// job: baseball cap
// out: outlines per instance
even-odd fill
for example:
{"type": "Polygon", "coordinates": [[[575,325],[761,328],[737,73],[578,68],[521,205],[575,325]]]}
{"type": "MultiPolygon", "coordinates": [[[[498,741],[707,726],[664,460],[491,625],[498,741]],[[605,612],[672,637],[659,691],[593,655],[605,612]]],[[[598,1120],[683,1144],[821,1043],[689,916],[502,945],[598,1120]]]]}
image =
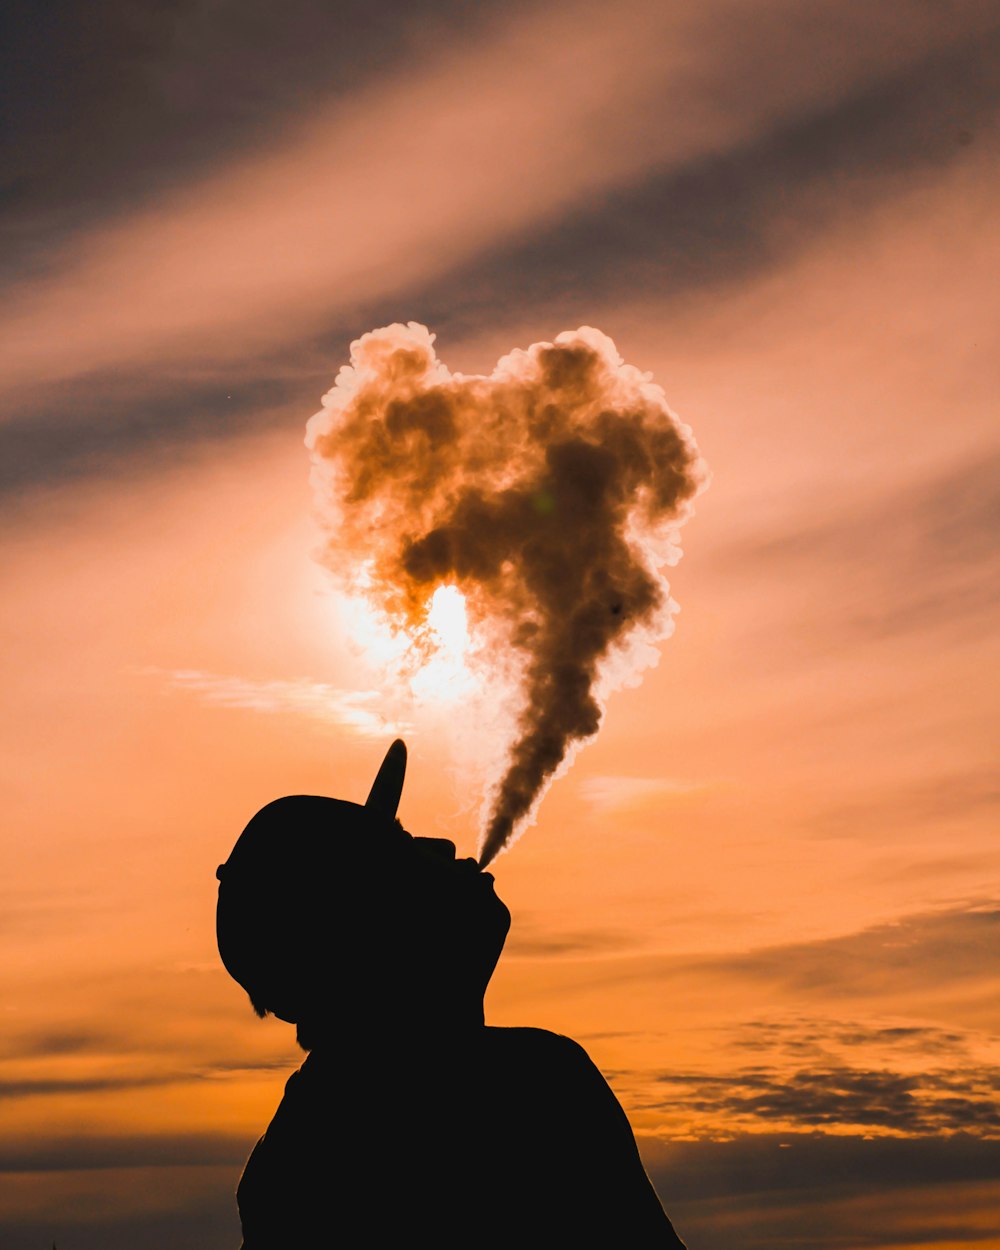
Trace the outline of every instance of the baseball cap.
{"type": "Polygon", "coordinates": [[[271,1013],[296,1024],[315,982],[308,962],[317,924],[340,919],[346,929],[357,881],[376,873],[383,894],[391,877],[392,849],[412,840],[395,819],[404,780],[407,756],[405,744],[397,738],[388,749],[364,805],[327,797],[307,795],[285,796],[266,805],[246,825],[226,862],[217,869],[219,884],[216,925],[219,952],[226,970],[248,993],[258,1014],[271,1013]]]}

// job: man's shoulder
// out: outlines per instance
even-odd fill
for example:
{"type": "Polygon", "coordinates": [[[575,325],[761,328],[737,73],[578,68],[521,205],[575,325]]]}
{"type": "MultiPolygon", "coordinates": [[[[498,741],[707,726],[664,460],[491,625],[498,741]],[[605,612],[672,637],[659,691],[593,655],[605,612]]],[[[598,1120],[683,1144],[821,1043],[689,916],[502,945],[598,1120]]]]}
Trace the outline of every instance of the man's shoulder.
{"type": "Polygon", "coordinates": [[[570,1054],[574,1053],[586,1056],[586,1052],[580,1044],[568,1036],[545,1029],[534,1027],[509,1027],[485,1026],[485,1033],[490,1043],[499,1046],[522,1049],[531,1049],[539,1053],[570,1054]]]}
{"type": "Polygon", "coordinates": [[[597,1070],[583,1046],[568,1036],[540,1028],[524,1027],[486,1027],[485,1048],[501,1063],[527,1063],[540,1072],[557,1071],[582,1075],[598,1075],[597,1070]]]}

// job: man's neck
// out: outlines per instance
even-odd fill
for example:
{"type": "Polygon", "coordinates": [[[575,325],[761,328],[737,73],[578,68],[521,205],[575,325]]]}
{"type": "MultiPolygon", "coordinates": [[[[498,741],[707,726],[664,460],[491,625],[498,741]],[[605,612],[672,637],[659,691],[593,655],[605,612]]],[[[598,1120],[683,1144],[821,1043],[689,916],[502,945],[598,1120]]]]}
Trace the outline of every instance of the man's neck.
{"type": "Polygon", "coordinates": [[[387,1004],[361,1006],[332,1014],[324,1021],[308,1022],[300,1027],[300,1039],[310,1050],[337,1051],[363,1055],[366,1050],[381,1052],[388,1048],[444,1049],[461,1044],[461,1039],[483,1028],[485,1023],[482,997],[457,1004],[452,998],[445,1004],[430,1002],[424,999],[393,1003],[391,1010],[387,1004]]]}

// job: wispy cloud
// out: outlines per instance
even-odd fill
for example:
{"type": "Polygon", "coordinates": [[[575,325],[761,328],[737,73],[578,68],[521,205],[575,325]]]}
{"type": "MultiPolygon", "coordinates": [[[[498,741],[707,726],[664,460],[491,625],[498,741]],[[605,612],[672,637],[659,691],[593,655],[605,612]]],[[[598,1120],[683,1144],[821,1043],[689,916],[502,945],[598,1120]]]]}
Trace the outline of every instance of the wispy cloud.
{"type": "Polygon", "coordinates": [[[978,906],[960,907],[912,915],[846,935],[812,942],[786,944],[707,961],[703,966],[753,982],[781,985],[805,999],[827,999],[832,993],[857,999],[926,994],[936,988],[990,983],[996,976],[996,954],[1000,932],[1000,911],[994,902],[978,906]]]}
{"type": "Polygon", "coordinates": [[[1000,510],[1000,455],[994,442],[951,464],[939,461],[890,491],[881,482],[876,494],[853,493],[834,502],[819,500],[806,520],[792,526],[785,517],[769,534],[734,535],[732,543],[718,553],[719,568],[728,576],[760,579],[762,572],[811,591],[817,579],[837,581],[838,612],[833,614],[824,598],[811,593],[802,605],[813,629],[837,633],[840,646],[856,646],[858,642],[896,640],[908,634],[953,632],[975,637],[981,631],[992,631],[1000,566],[996,536],[1000,510]]]}
{"type": "Polygon", "coordinates": [[[182,1078],[172,1074],[146,1074],[133,1076],[107,1075],[73,1078],[19,1078],[0,1080],[0,1101],[21,1098],[60,1097],[69,1094],[102,1094],[114,1091],[136,1090],[179,1083],[182,1078]]]}
{"type": "Polygon", "coordinates": [[[396,294],[614,187],[640,179],[652,168],[706,157],[831,103],[943,46],[990,28],[980,6],[960,2],[939,16],[914,0],[900,0],[890,16],[856,0],[822,0],[804,10],[778,0],[752,9],[731,0],[671,7],[631,0],[612,11],[588,2],[545,7],[496,24],[472,40],[445,39],[415,64],[312,111],[281,143],[242,159],[219,162],[218,173],[162,197],[155,206],[97,227],[44,276],[8,290],[2,322],[7,383],[79,374],[125,362],[246,354],[323,322],[333,310],[396,294]]]}
{"type": "Polygon", "coordinates": [[[406,732],[410,728],[406,722],[393,720],[378,709],[382,695],[377,691],[349,691],[307,679],[284,680],[280,679],[259,680],[194,670],[175,670],[166,675],[173,686],[216,706],[253,711],[268,714],[294,714],[308,717],[352,731],[363,736],[381,738],[406,732]]]}
{"type": "Polygon", "coordinates": [[[961,1133],[1000,1139],[1000,1039],[984,1028],[965,1028],[934,1023],[919,1015],[879,1016],[866,1004],[854,1005],[852,1015],[839,1018],[806,1014],[801,998],[783,1009],[773,1006],[772,1014],[718,1029],[710,1044],[696,1047],[691,1064],[666,1069],[643,1080],[637,1071],[622,1068],[613,1079],[649,1123],[658,1123],[662,1133],[687,1138],[725,1137],[771,1130],[882,1133],[912,1136],[961,1133]]]}
{"type": "Polygon", "coordinates": [[[839,802],[817,812],[810,822],[810,828],[822,835],[866,837],[874,826],[882,832],[898,831],[901,836],[911,838],[914,831],[926,825],[939,826],[943,824],[965,821],[978,815],[988,817],[1000,804],[1000,780],[995,771],[976,769],[915,778],[906,786],[884,786],[879,790],[860,795],[850,802],[839,802]]]}
{"type": "Polygon", "coordinates": [[[620,954],[635,946],[635,935],[623,930],[579,930],[555,932],[538,918],[520,912],[504,949],[507,958],[534,958],[546,960],[557,958],[590,958],[620,954]]]}
{"type": "MultiPolygon", "coordinates": [[[[717,151],[651,165],[599,196],[583,196],[462,257],[448,256],[407,295],[407,305],[444,338],[460,342],[531,307],[534,322],[554,328],[574,325],[597,304],[649,299],[666,308],[712,288],[725,300],[725,289],[783,264],[847,216],[865,212],[928,174],[980,151],[963,140],[989,126],[1000,101],[1000,35],[945,46],[815,110],[788,113],[776,128],[766,128],[717,151]],[[850,197],[835,190],[849,181],[850,197]]],[[[0,490],[16,498],[27,486],[113,470],[122,459],[171,443],[230,437],[264,425],[297,420],[329,382],[329,343],[352,338],[359,329],[387,319],[384,300],[359,286],[358,300],[340,304],[346,285],[338,285],[315,325],[269,351],[255,344],[236,366],[232,353],[248,345],[231,337],[212,353],[149,366],[142,356],[89,370],[85,388],[54,373],[37,377],[8,420],[0,422],[0,490]]]]}
{"type": "Polygon", "coordinates": [[[737,1244],[744,1250],[770,1250],[779,1245],[792,1250],[841,1250],[859,1246],[952,1249],[961,1244],[993,1246],[1000,1231],[997,1177],[1000,1166],[1000,1141],[964,1136],[908,1138],[857,1135],[759,1133],[721,1141],[671,1142],[640,1140],[644,1161],[680,1234],[692,1245],[707,1250],[725,1250],[737,1244]]]}
{"type": "Polygon", "coordinates": [[[622,775],[599,775],[582,780],[579,791],[586,802],[602,814],[621,809],[647,805],[674,796],[683,796],[705,790],[709,783],[661,777],[641,777],[622,775]]]}
{"type": "Polygon", "coordinates": [[[77,1170],[84,1171],[136,1167],[204,1166],[229,1163],[238,1166],[245,1162],[249,1145],[243,1137],[196,1133],[174,1133],[67,1135],[57,1133],[41,1140],[0,1143],[0,1173],[77,1170]]]}
{"type": "Polygon", "coordinates": [[[945,1054],[966,1056],[971,1038],[964,1032],[931,1025],[912,1023],[847,1022],[815,1017],[793,1017],[779,1020],[754,1020],[742,1023],[734,1032],[733,1046],[741,1050],[754,1052],[779,1050],[800,1060],[805,1055],[828,1058],[840,1048],[863,1048],[866,1054],[889,1052],[911,1053],[919,1057],[945,1054]]]}
{"type": "Polygon", "coordinates": [[[662,1073],[658,1080],[669,1092],[664,1105],[690,1119],[702,1132],[731,1133],[752,1131],[776,1124],[792,1130],[824,1129],[882,1131],[913,1135],[960,1132],[1000,1138],[1000,1067],[969,1067],[919,1074],[841,1065],[815,1069],[743,1068],[723,1075],[694,1072],[662,1073]]]}

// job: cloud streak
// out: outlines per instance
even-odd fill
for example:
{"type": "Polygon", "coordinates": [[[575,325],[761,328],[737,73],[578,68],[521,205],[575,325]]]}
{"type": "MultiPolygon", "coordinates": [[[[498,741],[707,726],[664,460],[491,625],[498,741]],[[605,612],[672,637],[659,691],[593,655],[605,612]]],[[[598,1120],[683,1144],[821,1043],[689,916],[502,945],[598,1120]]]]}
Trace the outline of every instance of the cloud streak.
{"type": "Polygon", "coordinates": [[[580,786],[581,795],[591,808],[602,814],[639,807],[652,807],[676,797],[694,794],[706,789],[709,783],[669,778],[641,777],[622,775],[597,775],[585,779],[580,786]]]}
{"type": "Polygon", "coordinates": [[[911,0],[896,5],[889,17],[859,2],[815,4],[807,13],[783,0],[748,10],[732,0],[677,9],[633,0],[611,13],[588,3],[547,8],[492,29],[490,39],[436,50],[425,63],[318,111],[281,145],[242,160],[75,245],[48,277],[8,288],[0,332],[5,347],[0,361],[8,386],[143,360],[243,353],[286,338],[360,300],[389,296],[441,273],[480,250],[650,169],[718,151],[910,62],[940,43],[955,43],[989,26],[979,6],[962,0],[940,16],[911,0]]]}
{"type": "Polygon", "coordinates": [[[237,676],[216,674],[197,670],[176,670],[168,674],[170,683],[177,689],[194,695],[210,705],[269,714],[293,714],[307,717],[351,731],[361,736],[381,739],[406,732],[409,726],[404,722],[390,719],[377,709],[383,695],[378,691],[349,691],[307,679],[285,680],[281,679],[257,680],[237,676]]]}
{"type": "Polygon", "coordinates": [[[673,1143],[639,1140],[646,1166],[678,1227],[689,1243],[705,1250],[727,1250],[737,1243],[746,1250],[771,1250],[778,1244],[794,1250],[846,1250],[850,1247],[934,1247],[943,1250],[962,1244],[991,1246],[1000,1232],[997,1211],[1000,1142],[961,1136],[908,1139],[847,1135],[762,1133],[720,1142],[673,1143]]]}
{"type": "Polygon", "coordinates": [[[937,989],[965,984],[989,984],[996,974],[996,954],[1000,932],[1000,909],[992,902],[975,907],[946,909],[909,916],[854,933],[813,942],[793,943],[705,961],[704,967],[756,983],[781,985],[806,999],[839,993],[856,1000],[890,995],[925,994],[937,989]]]}
{"type": "MultiPolygon", "coordinates": [[[[735,576],[779,570],[787,581],[805,581],[818,568],[827,579],[836,567],[841,606],[834,623],[843,640],[881,640],[919,631],[969,630],[978,625],[989,629],[988,614],[997,606],[1000,556],[995,539],[1000,518],[1000,454],[995,447],[980,447],[974,457],[932,465],[921,477],[875,497],[852,499],[850,509],[817,517],[792,529],[786,524],[771,534],[737,540],[717,554],[720,567],[735,576]]],[[[824,607],[823,620],[831,619],[824,607]]]]}
{"type": "Polygon", "coordinates": [[[722,1075],[695,1072],[662,1074],[657,1080],[668,1089],[667,1106],[699,1123],[702,1131],[732,1133],[759,1130],[777,1122],[792,1131],[816,1128],[885,1131],[913,1136],[960,1132],[1000,1139],[1000,1067],[964,1068],[925,1073],[920,1075],[840,1065],[817,1069],[744,1068],[722,1075]]]}

